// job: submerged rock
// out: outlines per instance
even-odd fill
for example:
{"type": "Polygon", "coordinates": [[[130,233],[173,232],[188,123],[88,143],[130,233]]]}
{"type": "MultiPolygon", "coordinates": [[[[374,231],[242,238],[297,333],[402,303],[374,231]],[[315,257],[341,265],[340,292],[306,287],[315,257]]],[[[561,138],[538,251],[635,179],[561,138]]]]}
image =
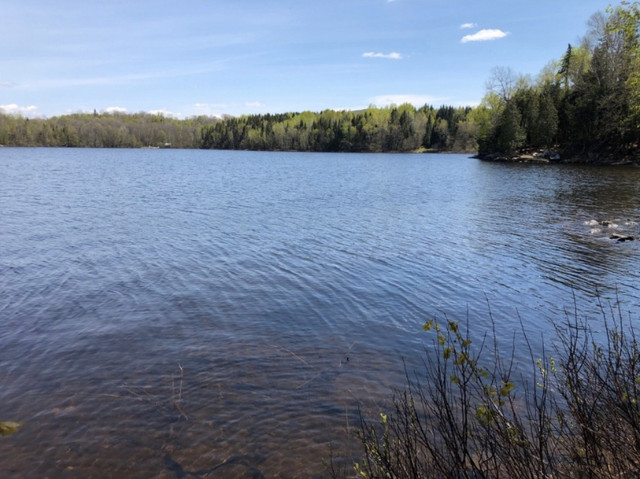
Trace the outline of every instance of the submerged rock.
{"type": "Polygon", "coordinates": [[[636,240],[634,236],[617,234],[616,234],[612,234],[609,239],[615,240],[618,242],[632,241],[636,240]]]}

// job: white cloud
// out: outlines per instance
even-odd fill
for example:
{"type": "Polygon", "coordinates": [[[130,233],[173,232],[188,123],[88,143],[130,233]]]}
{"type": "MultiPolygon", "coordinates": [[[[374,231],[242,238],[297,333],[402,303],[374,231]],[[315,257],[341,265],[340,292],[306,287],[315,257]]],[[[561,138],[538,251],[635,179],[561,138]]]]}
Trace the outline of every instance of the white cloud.
{"type": "Polygon", "coordinates": [[[366,52],[362,54],[362,57],[367,58],[380,58],[397,60],[402,59],[402,55],[400,53],[394,52],[388,53],[388,54],[372,52],[366,52]]]}
{"type": "Polygon", "coordinates": [[[227,108],[227,104],[215,104],[203,102],[198,102],[200,103],[195,103],[193,106],[197,109],[205,110],[214,109],[222,109],[227,108]]]}
{"type": "Polygon", "coordinates": [[[473,28],[477,26],[477,24],[473,23],[462,23],[464,24],[460,25],[460,29],[469,29],[473,28]]]}
{"type": "Polygon", "coordinates": [[[506,37],[510,33],[497,29],[483,29],[473,34],[464,36],[461,40],[462,43],[481,41],[485,41],[494,40],[506,37]]]}
{"type": "Polygon", "coordinates": [[[376,96],[370,99],[370,103],[377,106],[401,105],[407,103],[420,107],[426,104],[433,104],[442,102],[446,100],[446,98],[440,98],[427,95],[396,94],[395,94],[388,95],[382,95],[376,96]]]}
{"type": "Polygon", "coordinates": [[[343,106],[339,107],[331,107],[332,110],[337,111],[356,111],[365,110],[372,104],[370,101],[367,105],[347,106],[348,107],[343,106]]]}
{"type": "Polygon", "coordinates": [[[109,114],[116,113],[127,113],[127,109],[123,107],[113,106],[111,107],[105,108],[103,111],[106,113],[111,113],[109,114]]]}
{"type": "Polygon", "coordinates": [[[180,118],[183,115],[180,113],[175,113],[165,109],[154,109],[156,110],[151,110],[147,112],[153,115],[160,115],[166,117],[180,118]]]}
{"type": "Polygon", "coordinates": [[[228,105],[224,104],[218,104],[203,102],[198,102],[193,105],[192,112],[188,112],[187,115],[191,114],[196,115],[202,115],[209,116],[222,117],[222,112],[227,109],[228,109],[228,105]]]}
{"type": "Polygon", "coordinates": [[[10,88],[16,86],[16,84],[12,82],[8,81],[0,81],[0,87],[10,88]]]}
{"type": "Polygon", "coordinates": [[[8,104],[6,105],[0,105],[0,112],[7,114],[14,115],[31,116],[35,116],[37,113],[38,107],[34,105],[24,106],[20,106],[16,104],[8,104]]]}
{"type": "Polygon", "coordinates": [[[245,102],[245,105],[246,107],[255,108],[265,107],[266,105],[261,103],[257,101],[253,102],[245,102]]]}
{"type": "Polygon", "coordinates": [[[453,102],[453,106],[458,107],[476,107],[480,105],[482,103],[478,100],[471,100],[469,101],[457,101],[453,102]]]}

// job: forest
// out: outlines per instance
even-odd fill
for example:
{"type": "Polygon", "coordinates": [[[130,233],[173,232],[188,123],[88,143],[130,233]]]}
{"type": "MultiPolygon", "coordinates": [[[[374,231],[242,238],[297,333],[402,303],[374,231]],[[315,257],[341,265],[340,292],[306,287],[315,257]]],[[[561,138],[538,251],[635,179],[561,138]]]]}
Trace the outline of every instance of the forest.
{"type": "Polygon", "coordinates": [[[45,119],[41,118],[25,118],[20,116],[0,114],[0,145],[9,146],[78,147],[118,148],[161,147],[186,148],[200,148],[202,144],[202,134],[203,128],[216,122],[217,118],[202,116],[181,120],[160,115],[147,113],[126,114],[122,113],[78,113],[45,119]]]}
{"type": "Polygon", "coordinates": [[[486,94],[479,105],[473,107],[393,105],[386,107],[371,107],[358,111],[335,111],[309,112],[216,117],[202,116],[180,119],[147,113],[78,113],[49,118],[28,118],[0,113],[0,145],[11,146],[110,147],[157,147],[330,152],[477,152],[480,157],[510,158],[537,151],[554,150],[566,158],[595,162],[624,159],[640,161],[638,146],[640,139],[640,2],[634,1],[596,13],[589,20],[586,33],[579,44],[571,45],[535,77],[517,74],[508,67],[495,67],[486,84],[486,94]]]}

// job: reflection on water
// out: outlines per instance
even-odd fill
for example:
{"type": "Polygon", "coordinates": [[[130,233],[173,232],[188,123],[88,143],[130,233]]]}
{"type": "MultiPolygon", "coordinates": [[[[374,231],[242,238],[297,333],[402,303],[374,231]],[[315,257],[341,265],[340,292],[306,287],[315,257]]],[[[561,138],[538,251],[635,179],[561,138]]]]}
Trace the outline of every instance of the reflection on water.
{"type": "Polygon", "coordinates": [[[521,320],[534,338],[550,331],[548,321],[573,308],[573,294],[585,314],[598,314],[593,299],[597,290],[606,298],[620,297],[624,310],[640,311],[639,243],[610,240],[611,231],[639,236],[640,169],[485,164],[459,155],[335,155],[153,150],[4,149],[0,151],[0,366],[0,419],[25,422],[21,432],[0,441],[3,477],[185,477],[188,473],[221,477],[310,477],[322,473],[330,442],[341,452],[353,447],[349,433],[357,423],[357,405],[375,415],[384,407],[390,388],[403,385],[403,357],[410,371],[420,365],[425,345],[419,325],[435,315],[469,319],[479,336],[488,325],[488,303],[506,341],[521,320]]]}

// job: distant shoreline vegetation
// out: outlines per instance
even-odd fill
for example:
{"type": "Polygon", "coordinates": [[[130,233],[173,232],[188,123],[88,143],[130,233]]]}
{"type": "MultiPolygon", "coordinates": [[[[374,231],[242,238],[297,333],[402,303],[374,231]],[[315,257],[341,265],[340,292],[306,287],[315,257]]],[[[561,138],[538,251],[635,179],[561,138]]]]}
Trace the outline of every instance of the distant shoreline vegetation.
{"type": "Polygon", "coordinates": [[[223,118],[202,116],[181,119],[143,112],[133,114],[121,113],[77,113],[49,118],[28,118],[0,113],[0,146],[124,148],[188,148],[269,151],[350,152],[462,152],[473,153],[477,151],[477,142],[467,118],[473,108],[444,106],[437,109],[427,105],[417,109],[411,104],[382,108],[372,107],[359,111],[333,111],[253,115],[223,118]]]}
{"type": "Polygon", "coordinates": [[[633,1],[592,16],[588,24],[588,30],[580,45],[570,45],[559,60],[551,61],[535,79],[515,74],[510,68],[495,68],[487,84],[487,92],[480,105],[474,107],[393,105],[388,107],[371,107],[358,111],[334,111],[249,115],[223,118],[202,116],[180,119],[147,113],[78,113],[49,118],[28,118],[0,113],[0,145],[15,146],[124,148],[159,147],[270,151],[331,152],[444,152],[477,153],[479,158],[493,160],[544,161],[544,155],[593,163],[640,162],[640,1],[633,1]]]}

